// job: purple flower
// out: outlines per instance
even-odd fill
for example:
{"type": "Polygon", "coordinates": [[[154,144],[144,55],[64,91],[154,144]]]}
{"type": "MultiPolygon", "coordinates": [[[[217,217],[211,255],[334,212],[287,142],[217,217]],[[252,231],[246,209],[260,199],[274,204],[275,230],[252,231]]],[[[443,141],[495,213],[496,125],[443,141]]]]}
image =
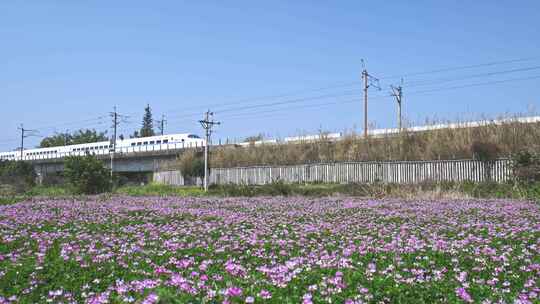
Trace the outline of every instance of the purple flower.
{"type": "Polygon", "coordinates": [[[473,301],[472,297],[469,294],[463,287],[458,287],[460,288],[456,288],[456,292],[457,296],[463,300],[464,301],[468,303],[472,303],[473,301]]]}
{"type": "Polygon", "coordinates": [[[241,296],[243,291],[242,288],[233,286],[233,287],[228,288],[226,292],[226,295],[232,297],[236,297],[241,296]]]}
{"type": "Polygon", "coordinates": [[[266,290],[262,290],[259,292],[259,296],[264,299],[270,299],[272,296],[271,292],[270,292],[266,290]]]}

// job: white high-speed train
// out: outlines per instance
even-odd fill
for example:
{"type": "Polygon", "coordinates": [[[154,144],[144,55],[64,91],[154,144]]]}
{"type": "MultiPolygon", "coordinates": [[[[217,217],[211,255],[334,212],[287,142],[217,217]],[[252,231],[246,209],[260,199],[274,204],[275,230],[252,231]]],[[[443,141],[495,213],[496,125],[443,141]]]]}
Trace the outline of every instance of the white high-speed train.
{"type": "MultiPolygon", "coordinates": [[[[205,140],[194,134],[187,133],[183,134],[176,134],[119,140],[116,141],[116,153],[142,152],[157,150],[164,150],[185,148],[204,147],[205,140]]],[[[73,155],[97,154],[98,155],[109,154],[113,146],[111,142],[107,141],[73,145],[52,147],[48,148],[39,148],[23,150],[22,158],[26,160],[55,158],[73,155]]],[[[20,151],[0,152],[0,160],[21,160],[21,152],[20,151]]]]}

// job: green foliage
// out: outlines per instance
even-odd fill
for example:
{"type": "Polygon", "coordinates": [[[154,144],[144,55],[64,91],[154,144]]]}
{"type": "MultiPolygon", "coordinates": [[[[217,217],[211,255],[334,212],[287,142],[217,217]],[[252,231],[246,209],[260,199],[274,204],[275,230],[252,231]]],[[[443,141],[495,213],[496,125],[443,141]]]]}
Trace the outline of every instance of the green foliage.
{"type": "Polygon", "coordinates": [[[154,136],[155,134],[154,130],[153,129],[153,121],[151,109],[149,105],[147,105],[144,110],[145,110],[145,113],[143,117],[142,126],[139,133],[139,137],[145,137],[154,136]]]}
{"type": "Polygon", "coordinates": [[[115,193],[133,196],[199,196],[204,195],[204,191],[199,187],[181,187],[169,185],[160,184],[156,183],[152,183],[147,185],[141,186],[124,186],[119,188],[115,190],[115,193]]]}
{"type": "Polygon", "coordinates": [[[108,139],[105,132],[99,132],[94,129],[82,129],[72,133],[58,133],[52,136],[46,137],[41,141],[39,146],[40,148],[70,145],[78,144],[91,143],[103,141],[107,141],[108,139]]]}
{"type": "Polygon", "coordinates": [[[534,183],[540,181],[540,153],[536,153],[528,151],[521,151],[512,155],[512,171],[515,182],[519,184],[527,184],[534,183]]]}
{"type": "Polygon", "coordinates": [[[68,188],[59,186],[35,186],[25,193],[26,196],[33,197],[39,196],[48,197],[58,197],[67,196],[71,194],[72,194],[68,188]]]}
{"type": "Polygon", "coordinates": [[[185,178],[204,177],[204,160],[200,157],[199,157],[195,151],[190,150],[183,153],[178,162],[180,171],[185,178]]]}
{"type": "Polygon", "coordinates": [[[109,170],[105,167],[103,163],[94,156],[90,155],[84,156],[73,156],[65,158],[64,167],[64,175],[72,189],[73,192],[79,194],[95,194],[110,191],[112,187],[109,170]]]}
{"type": "Polygon", "coordinates": [[[478,198],[503,198],[540,200],[540,183],[518,186],[507,183],[496,183],[492,182],[484,183],[463,182],[459,183],[448,182],[442,183],[427,183],[411,185],[375,183],[371,184],[286,184],[280,181],[264,185],[211,185],[209,195],[240,197],[241,196],[289,196],[293,195],[317,197],[339,195],[378,198],[399,198],[414,199],[435,197],[436,198],[448,197],[457,198],[471,197],[478,198]]]}
{"type": "Polygon", "coordinates": [[[19,193],[25,191],[34,185],[36,177],[36,174],[32,165],[29,163],[17,161],[0,161],[0,185],[11,188],[14,192],[19,193]]]}

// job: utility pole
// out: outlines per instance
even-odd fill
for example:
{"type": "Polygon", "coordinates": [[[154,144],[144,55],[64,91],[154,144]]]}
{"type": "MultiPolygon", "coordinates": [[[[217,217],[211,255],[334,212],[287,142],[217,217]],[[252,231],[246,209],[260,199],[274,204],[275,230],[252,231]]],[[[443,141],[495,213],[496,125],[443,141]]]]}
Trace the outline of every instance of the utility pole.
{"type": "Polygon", "coordinates": [[[398,87],[391,86],[392,94],[396,99],[396,100],[398,107],[398,127],[400,133],[402,130],[402,110],[401,112],[402,106],[402,86],[398,86],[398,87]]]}
{"type": "Polygon", "coordinates": [[[364,68],[362,72],[363,86],[365,87],[363,88],[364,94],[364,137],[367,138],[368,136],[368,90],[372,85],[379,89],[380,91],[380,87],[378,83],[380,81],[379,80],[368,73],[367,69],[364,68]]]}
{"type": "Polygon", "coordinates": [[[113,182],[114,162],[114,157],[116,150],[116,146],[117,128],[119,123],[118,120],[118,114],[116,108],[116,106],[114,106],[113,110],[114,111],[110,113],[112,120],[113,124],[112,125],[113,132],[113,136],[110,141],[112,147],[109,147],[110,157],[110,171],[111,185],[113,182]]]}
{"type": "Polygon", "coordinates": [[[65,133],[64,134],[64,145],[66,146],[68,145],[69,135],[69,129],[66,129],[65,133]]]}
{"type": "Polygon", "coordinates": [[[208,190],[208,147],[210,142],[210,138],[212,131],[212,127],[215,125],[220,125],[220,122],[217,122],[213,120],[213,114],[214,113],[209,110],[205,113],[204,119],[199,121],[204,129],[205,129],[205,138],[206,138],[204,154],[204,189],[206,193],[208,190]]]}
{"type": "Polygon", "coordinates": [[[165,116],[166,115],[162,114],[162,119],[157,121],[158,123],[158,127],[160,131],[161,135],[164,135],[164,128],[166,121],[165,116]]]}
{"type": "Polygon", "coordinates": [[[24,158],[24,153],[23,155],[24,147],[24,138],[31,136],[32,134],[27,135],[26,133],[29,132],[37,132],[37,130],[35,130],[25,129],[23,124],[22,123],[18,129],[21,130],[21,139],[20,154],[21,162],[24,158]]]}

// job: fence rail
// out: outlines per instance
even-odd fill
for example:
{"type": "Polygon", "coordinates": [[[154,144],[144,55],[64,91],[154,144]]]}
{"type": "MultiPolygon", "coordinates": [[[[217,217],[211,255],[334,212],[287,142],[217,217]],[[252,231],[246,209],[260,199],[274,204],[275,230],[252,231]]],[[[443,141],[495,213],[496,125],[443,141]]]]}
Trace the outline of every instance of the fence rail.
{"type": "MultiPolygon", "coordinates": [[[[485,182],[485,181],[502,182],[506,181],[510,178],[511,168],[510,159],[499,159],[488,162],[474,160],[409,161],[359,162],[347,162],[308,164],[288,166],[269,166],[222,168],[215,168],[211,170],[210,179],[210,184],[239,184],[258,185],[270,183],[279,180],[290,183],[307,183],[312,182],[335,183],[371,183],[376,182],[409,184],[425,182],[462,181],[485,182]]],[[[178,185],[185,185],[181,172],[177,171],[163,171],[154,173],[154,181],[167,184],[178,185]]]]}

